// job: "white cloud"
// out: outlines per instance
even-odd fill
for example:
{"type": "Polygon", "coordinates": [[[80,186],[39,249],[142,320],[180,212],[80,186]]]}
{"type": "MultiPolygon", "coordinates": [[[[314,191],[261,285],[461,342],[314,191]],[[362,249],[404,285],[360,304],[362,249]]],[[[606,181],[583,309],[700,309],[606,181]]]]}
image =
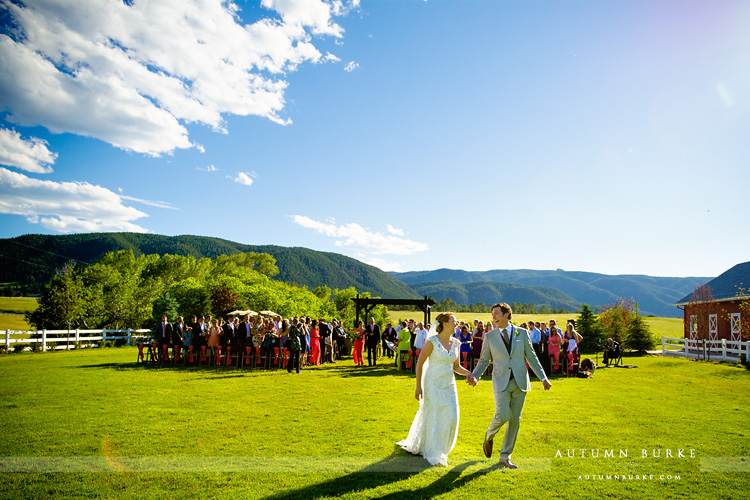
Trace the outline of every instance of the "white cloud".
{"type": "Polygon", "coordinates": [[[22,174],[0,167],[0,213],[25,216],[30,223],[40,223],[46,228],[61,232],[93,232],[114,231],[149,232],[131,221],[148,216],[137,209],[123,205],[123,197],[103,187],[83,182],[58,182],[34,179],[22,174]]]}
{"type": "Polygon", "coordinates": [[[285,105],[286,75],[303,63],[335,60],[333,55],[323,56],[312,42],[312,35],[342,36],[344,30],[332,19],[357,6],[358,2],[343,3],[338,0],[262,0],[262,5],[279,13],[281,20],[269,11],[269,17],[243,26],[235,3],[224,0],[140,0],[132,3],[118,0],[49,0],[17,4],[9,0],[0,0],[0,8],[8,13],[11,36],[0,33],[0,102],[8,111],[7,121],[24,126],[42,125],[54,133],[68,132],[99,139],[126,150],[157,156],[177,148],[202,147],[191,143],[185,123],[205,124],[218,132],[226,132],[223,114],[262,116],[282,125],[290,122],[280,115],[285,105]]]}
{"type": "Polygon", "coordinates": [[[303,227],[314,230],[319,233],[336,239],[335,245],[339,247],[349,247],[370,254],[381,255],[385,254],[402,255],[407,255],[428,250],[429,246],[424,243],[417,242],[404,238],[400,238],[393,235],[387,235],[377,232],[372,232],[355,223],[339,225],[329,222],[319,222],[302,215],[293,215],[292,220],[297,224],[303,227]]]}
{"type": "Polygon", "coordinates": [[[353,71],[359,67],[359,65],[357,62],[351,61],[345,66],[344,70],[347,72],[351,72],[353,71]]]}
{"type": "MultiPolygon", "coordinates": [[[[159,201],[152,201],[124,195],[121,194],[120,197],[123,200],[134,201],[146,205],[161,208],[174,210],[178,210],[178,208],[174,207],[171,203],[167,202],[159,201]]],[[[122,191],[120,188],[120,194],[122,191]]]]}
{"type": "Polygon", "coordinates": [[[404,230],[400,229],[394,227],[389,224],[387,224],[387,229],[389,233],[395,235],[400,236],[404,236],[404,230]]]}
{"type": "Polygon", "coordinates": [[[218,170],[214,165],[209,165],[205,167],[196,167],[196,170],[204,171],[209,172],[214,172],[218,170]]]}
{"type": "Polygon", "coordinates": [[[389,261],[375,257],[371,257],[364,254],[357,255],[358,260],[365,263],[376,267],[386,272],[390,271],[397,272],[401,272],[405,270],[403,263],[399,262],[389,261]]]}
{"type": "Polygon", "coordinates": [[[235,182],[243,185],[250,186],[254,183],[252,176],[253,177],[252,173],[238,172],[235,177],[227,176],[227,177],[235,182]]]}
{"type": "Polygon", "coordinates": [[[47,146],[47,142],[34,136],[27,140],[22,139],[19,133],[14,130],[4,129],[0,129],[0,164],[15,167],[27,171],[35,173],[48,173],[52,172],[51,166],[56,160],[58,154],[50,152],[47,146]]]}

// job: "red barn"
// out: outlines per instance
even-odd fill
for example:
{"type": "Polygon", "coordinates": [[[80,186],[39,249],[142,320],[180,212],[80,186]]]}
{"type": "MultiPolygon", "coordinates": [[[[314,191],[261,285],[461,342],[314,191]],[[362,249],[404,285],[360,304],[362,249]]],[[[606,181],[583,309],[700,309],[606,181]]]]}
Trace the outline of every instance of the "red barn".
{"type": "Polygon", "coordinates": [[[748,309],[741,311],[740,303],[750,300],[750,261],[735,266],[709,282],[705,286],[710,293],[698,291],[690,294],[679,301],[676,305],[684,310],[684,335],[686,339],[698,339],[698,327],[702,324],[707,326],[708,340],[742,341],[743,324],[746,333],[750,324],[748,309]]]}

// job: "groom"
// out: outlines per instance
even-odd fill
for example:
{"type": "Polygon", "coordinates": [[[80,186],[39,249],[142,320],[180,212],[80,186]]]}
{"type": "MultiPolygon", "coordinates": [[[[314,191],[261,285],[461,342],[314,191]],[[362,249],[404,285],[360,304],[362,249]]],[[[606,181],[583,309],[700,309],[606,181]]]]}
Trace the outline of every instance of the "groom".
{"type": "Polygon", "coordinates": [[[499,467],[514,469],[518,467],[509,461],[515,445],[522,411],[526,395],[530,388],[530,382],[526,366],[527,362],[542,383],[547,391],[551,386],[536,355],[526,330],[518,328],[510,322],[512,315],[512,308],[506,303],[494,304],[491,310],[495,329],[486,334],[482,347],[480,359],[471,377],[466,377],[470,385],[476,385],[491,361],[493,362],[492,382],[496,409],[483,443],[483,450],[487,458],[491,457],[494,437],[503,425],[507,423],[505,434],[500,454],[499,467]]]}

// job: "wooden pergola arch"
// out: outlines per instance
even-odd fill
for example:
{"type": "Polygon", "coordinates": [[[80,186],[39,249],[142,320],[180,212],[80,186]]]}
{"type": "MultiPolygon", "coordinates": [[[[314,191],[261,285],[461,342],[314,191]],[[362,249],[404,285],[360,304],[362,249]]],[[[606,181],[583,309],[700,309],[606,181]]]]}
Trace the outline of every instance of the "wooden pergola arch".
{"type": "Polygon", "coordinates": [[[369,319],[371,310],[378,305],[384,305],[388,306],[399,305],[417,306],[424,312],[424,325],[430,325],[431,306],[437,304],[433,299],[426,296],[422,299],[393,299],[371,298],[360,298],[358,293],[356,298],[350,299],[355,302],[356,308],[356,317],[354,327],[358,324],[361,312],[364,312],[364,321],[366,325],[369,319]]]}

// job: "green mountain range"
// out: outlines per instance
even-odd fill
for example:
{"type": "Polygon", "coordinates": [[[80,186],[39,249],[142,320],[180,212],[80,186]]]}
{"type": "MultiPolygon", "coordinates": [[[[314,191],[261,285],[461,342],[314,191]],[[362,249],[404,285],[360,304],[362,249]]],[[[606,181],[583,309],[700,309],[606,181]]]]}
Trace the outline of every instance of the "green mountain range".
{"type": "MultiPolygon", "coordinates": [[[[676,278],[672,277],[656,277],[641,275],[608,275],[584,272],[557,270],[510,270],[470,271],[446,269],[400,273],[389,273],[393,276],[419,290],[421,285],[427,282],[452,282],[465,284],[493,282],[513,283],[533,287],[549,287],[560,291],[579,303],[586,303],[593,306],[598,306],[613,303],[622,297],[635,300],[639,305],[639,312],[645,315],[651,314],[663,317],[681,317],[683,312],[674,305],[680,299],[711,278],[701,277],[676,278]]],[[[517,302],[529,303],[525,299],[517,302]]]]}
{"type": "Polygon", "coordinates": [[[429,295],[440,301],[448,297],[460,304],[482,303],[489,304],[499,301],[544,304],[551,308],[574,310],[582,303],[597,306],[615,302],[620,297],[636,299],[643,314],[672,317],[683,315],[673,304],[711,278],[669,278],[638,275],[607,275],[583,272],[522,270],[495,270],[479,272],[445,269],[400,273],[388,273],[352,258],[335,253],[314,251],[306,248],[265,245],[246,245],[218,238],[188,235],[174,236],[134,233],[88,233],[65,235],[44,235],[34,234],[0,240],[0,282],[21,285],[26,292],[39,293],[58,269],[70,260],[83,264],[90,263],[111,251],[131,249],[135,254],[171,254],[213,258],[223,254],[230,255],[246,252],[261,252],[270,254],[276,259],[279,272],[275,279],[313,289],[318,286],[343,289],[353,286],[360,292],[369,292],[374,296],[393,298],[414,298],[429,295]]]}
{"type": "Polygon", "coordinates": [[[551,309],[559,309],[563,307],[569,311],[576,311],[581,303],[568,295],[552,287],[534,287],[517,284],[494,281],[477,281],[466,283],[461,283],[453,281],[437,281],[411,284],[412,288],[420,295],[428,295],[439,301],[449,298],[460,304],[470,304],[483,303],[488,305],[500,302],[512,303],[517,302],[527,304],[532,303],[539,306],[545,304],[551,309]]]}
{"type": "Polygon", "coordinates": [[[374,296],[397,298],[418,298],[413,290],[408,286],[377,268],[340,254],[314,251],[307,248],[247,245],[217,238],[185,235],[171,237],[153,234],[131,233],[89,233],[65,235],[28,235],[7,239],[0,239],[0,283],[17,283],[23,285],[27,291],[38,293],[60,267],[70,260],[87,265],[110,251],[132,250],[136,256],[143,254],[170,254],[188,256],[214,258],[222,254],[231,255],[248,252],[268,253],[276,259],[279,272],[274,279],[307,287],[311,290],[318,286],[343,289],[353,286],[360,292],[369,292],[374,296]]]}

